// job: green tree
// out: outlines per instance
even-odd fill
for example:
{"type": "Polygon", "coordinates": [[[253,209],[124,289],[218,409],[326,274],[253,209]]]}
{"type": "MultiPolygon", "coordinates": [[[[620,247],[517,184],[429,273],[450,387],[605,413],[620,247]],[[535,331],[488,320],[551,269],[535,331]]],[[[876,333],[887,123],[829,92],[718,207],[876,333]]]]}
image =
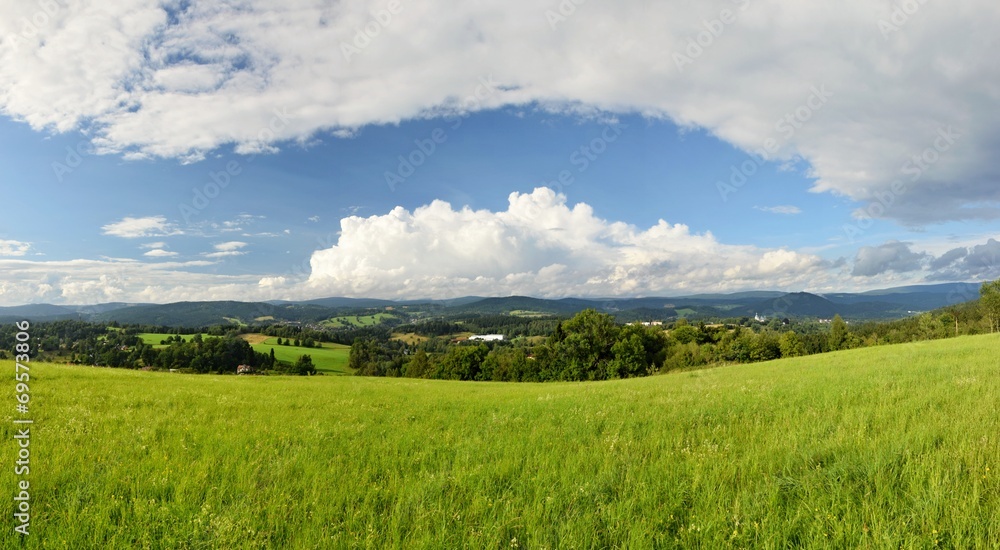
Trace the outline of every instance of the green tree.
{"type": "Polygon", "coordinates": [[[670,333],[671,336],[681,344],[686,344],[695,341],[698,337],[700,330],[686,323],[682,325],[675,325],[675,328],[670,333]]]}
{"type": "Polygon", "coordinates": [[[414,353],[404,367],[404,376],[414,378],[425,378],[429,376],[432,371],[432,367],[428,355],[423,349],[419,349],[416,353],[414,353]]]}
{"type": "Polygon", "coordinates": [[[989,324],[991,333],[995,332],[1000,324],[1000,278],[998,280],[984,283],[980,288],[980,306],[989,324]]]}
{"type": "Polygon", "coordinates": [[[779,344],[782,357],[796,357],[805,355],[805,347],[800,337],[793,331],[787,331],[779,338],[779,344]]]}
{"type": "Polygon", "coordinates": [[[836,351],[844,348],[844,345],[847,339],[848,329],[846,322],[842,319],[840,315],[836,314],[831,323],[831,330],[829,338],[829,349],[832,351],[836,351]]]}
{"type": "Polygon", "coordinates": [[[302,355],[297,360],[293,367],[293,372],[300,375],[313,375],[317,372],[313,363],[310,355],[302,355]]]}

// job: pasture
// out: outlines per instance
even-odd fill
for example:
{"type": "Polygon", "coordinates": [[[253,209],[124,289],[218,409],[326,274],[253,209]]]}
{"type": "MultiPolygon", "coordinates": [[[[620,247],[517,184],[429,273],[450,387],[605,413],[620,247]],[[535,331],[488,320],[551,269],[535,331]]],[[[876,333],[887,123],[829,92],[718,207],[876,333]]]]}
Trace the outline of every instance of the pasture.
{"type": "MultiPolygon", "coordinates": [[[[997,335],[837,352],[832,354],[600,383],[503,384],[349,377],[249,377],[176,374],[41,364],[31,364],[32,535],[22,542],[9,532],[2,539],[4,548],[853,548],[1000,548],[1000,375],[997,335]]],[[[1,427],[3,457],[16,456],[12,398],[1,427]]],[[[14,495],[14,468],[5,467],[0,477],[5,494],[14,495]]],[[[0,513],[11,523],[13,500],[5,498],[0,513]]],[[[1,361],[0,368],[13,372],[13,362],[1,361]]]]}

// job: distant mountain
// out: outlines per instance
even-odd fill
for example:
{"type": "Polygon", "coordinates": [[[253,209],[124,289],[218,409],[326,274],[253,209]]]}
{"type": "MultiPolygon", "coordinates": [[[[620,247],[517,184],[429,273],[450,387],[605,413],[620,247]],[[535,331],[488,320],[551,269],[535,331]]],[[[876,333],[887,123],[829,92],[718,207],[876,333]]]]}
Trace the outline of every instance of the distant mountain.
{"type": "Polygon", "coordinates": [[[36,322],[72,319],[139,324],[193,327],[232,323],[312,323],[365,309],[380,310],[391,307],[432,316],[455,316],[479,314],[508,314],[514,311],[529,311],[557,315],[570,315],[589,308],[614,314],[621,320],[666,320],[680,316],[696,318],[742,317],[757,314],[768,316],[829,318],[836,314],[851,319],[892,319],[977,299],[979,283],[947,283],[943,284],[906,286],[858,293],[831,293],[823,295],[801,292],[754,291],[729,294],[702,294],[686,296],[630,298],[579,298],[545,299],[522,296],[496,297],[469,296],[443,300],[395,300],[333,297],[304,301],[241,302],[237,301],[185,302],[169,304],[144,304],[112,303],[77,306],[38,304],[0,308],[0,322],[28,319],[36,322]]]}
{"type": "Polygon", "coordinates": [[[115,321],[125,324],[141,324],[196,327],[218,324],[244,323],[249,324],[262,321],[275,322],[316,322],[329,318],[332,310],[324,306],[305,304],[291,304],[277,305],[261,302],[257,303],[228,301],[214,302],[181,302],[172,304],[139,306],[124,308],[93,315],[92,319],[96,321],[115,321]]]}
{"type": "Polygon", "coordinates": [[[450,307],[447,312],[449,315],[461,313],[501,314],[513,311],[528,311],[555,314],[571,314],[590,308],[601,309],[601,303],[587,300],[574,299],[551,300],[519,296],[487,298],[457,306],[450,307]]]}

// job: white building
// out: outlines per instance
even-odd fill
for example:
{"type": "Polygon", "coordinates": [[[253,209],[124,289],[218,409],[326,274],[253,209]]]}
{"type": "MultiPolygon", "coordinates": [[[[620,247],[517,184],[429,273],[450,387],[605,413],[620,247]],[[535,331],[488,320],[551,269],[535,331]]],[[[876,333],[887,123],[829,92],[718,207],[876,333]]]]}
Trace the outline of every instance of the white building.
{"type": "Polygon", "coordinates": [[[500,334],[486,334],[484,335],[473,335],[469,337],[470,341],[478,340],[485,341],[504,341],[504,335],[500,334]]]}

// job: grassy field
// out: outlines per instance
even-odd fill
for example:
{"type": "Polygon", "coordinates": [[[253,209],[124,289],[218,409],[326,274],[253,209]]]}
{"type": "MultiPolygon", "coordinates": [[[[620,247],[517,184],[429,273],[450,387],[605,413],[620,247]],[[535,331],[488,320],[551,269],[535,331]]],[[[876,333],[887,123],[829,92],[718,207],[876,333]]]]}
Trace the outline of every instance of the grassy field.
{"type": "MultiPolygon", "coordinates": [[[[985,336],[873,349],[603,383],[543,384],[466,383],[344,377],[252,377],[183,375],[38,364],[31,368],[31,443],[32,533],[24,545],[9,530],[0,540],[4,548],[820,548],[1000,548],[1000,393],[999,336],[985,336]]],[[[15,454],[13,397],[8,389],[0,447],[12,465],[15,454]]],[[[3,467],[0,479],[4,494],[14,495],[13,467],[3,467]]],[[[0,515],[11,523],[13,498],[4,498],[0,515]]]]}
{"type": "MultiPolygon", "coordinates": [[[[323,343],[323,348],[310,348],[295,346],[278,346],[276,338],[260,334],[247,334],[242,337],[247,340],[255,351],[266,354],[270,353],[272,347],[275,351],[276,360],[293,363],[301,356],[307,354],[311,356],[317,371],[332,374],[347,374],[351,372],[348,366],[350,346],[330,343],[323,343]]],[[[161,348],[160,342],[175,335],[156,333],[141,333],[139,335],[145,343],[161,348]]],[[[182,335],[186,342],[194,335],[182,335]]]]}
{"type": "Polygon", "coordinates": [[[276,360],[293,363],[302,355],[310,355],[317,371],[332,374],[349,374],[350,370],[347,365],[349,360],[350,346],[331,343],[323,343],[321,348],[312,348],[293,346],[277,345],[277,338],[269,337],[262,341],[255,342],[250,338],[251,348],[261,353],[269,354],[271,349],[274,348],[276,360]]]}
{"type": "Polygon", "coordinates": [[[373,315],[361,316],[345,316],[328,319],[321,322],[321,325],[333,328],[354,327],[366,327],[378,325],[385,320],[396,319],[396,315],[389,313],[378,313],[373,315]]]}
{"type": "MultiPolygon", "coordinates": [[[[140,333],[139,336],[145,344],[152,345],[158,347],[167,347],[165,346],[161,346],[161,342],[177,335],[164,333],[140,333]]],[[[186,341],[188,341],[195,335],[191,334],[180,335],[186,341]]],[[[203,339],[208,335],[202,334],[203,339]]]]}

